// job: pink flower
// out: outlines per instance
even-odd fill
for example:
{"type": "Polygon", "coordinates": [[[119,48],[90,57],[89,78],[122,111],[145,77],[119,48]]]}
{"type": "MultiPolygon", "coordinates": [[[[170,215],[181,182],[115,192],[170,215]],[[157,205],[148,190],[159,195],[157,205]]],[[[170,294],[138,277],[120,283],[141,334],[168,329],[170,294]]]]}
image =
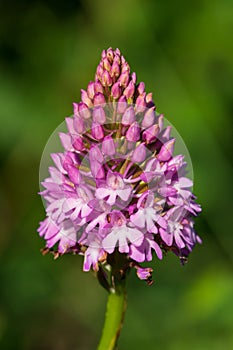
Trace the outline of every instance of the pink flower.
{"type": "Polygon", "coordinates": [[[121,212],[117,211],[113,211],[111,217],[111,223],[112,227],[109,232],[103,240],[102,243],[103,247],[107,252],[111,254],[118,245],[119,252],[124,253],[129,253],[129,242],[135,245],[140,245],[143,240],[143,233],[135,227],[131,227],[127,225],[127,220],[121,212]]]}
{"type": "Polygon", "coordinates": [[[108,172],[106,180],[106,184],[102,185],[98,188],[96,190],[96,197],[100,199],[107,198],[107,202],[110,206],[111,205],[115,204],[117,197],[121,198],[123,201],[127,201],[129,199],[131,192],[132,191],[131,186],[125,184],[122,178],[119,174],[115,173],[108,172]]]}
{"type": "Polygon", "coordinates": [[[131,222],[136,226],[140,228],[146,228],[147,232],[154,233],[158,233],[158,229],[156,225],[154,224],[156,224],[166,229],[167,225],[166,221],[161,215],[157,213],[156,209],[154,207],[154,194],[151,192],[145,192],[140,198],[137,205],[138,211],[130,217],[131,222]]]}

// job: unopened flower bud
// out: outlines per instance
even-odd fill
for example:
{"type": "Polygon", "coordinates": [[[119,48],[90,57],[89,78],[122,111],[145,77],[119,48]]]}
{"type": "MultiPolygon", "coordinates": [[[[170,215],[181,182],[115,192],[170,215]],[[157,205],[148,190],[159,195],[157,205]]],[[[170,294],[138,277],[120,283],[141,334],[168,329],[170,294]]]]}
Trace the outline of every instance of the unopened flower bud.
{"type": "Polygon", "coordinates": [[[153,94],[152,93],[148,93],[146,96],[146,101],[147,103],[152,102],[153,102],[153,94]]]}
{"type": "Polygon", "coordinates": [[[76,136],[73,142],[73,144],[72,144],[74,149],[78,151],[82,151],[84,148],[84,144],[81,136],[76,136]]]}
{"type": "Polygon", "coordinates": [[[111,95],[112,95],[114,99],[118,99],[121,95],[121,91],[122,93],[119,82],[116,82],[112,87],[111,91],[111,95]]]}
{"type": "Polygon", "coordinates": [[[79,171],[76,167],[72,165],[68,165],[67,168],[68,175],[70,180],[76,185],[78,185],[80,183],[81,177],[79,171]]]}
{"type": "Polygon", "coordinates": [[[106,155],[111,156],[115,154],[115,145],[114,141],[111,136],[106,136],[103,141],[102,144],[102,152],[106,155]]]}
{"type": "Polygon", "coordinates": [[[73,120],[74,129],[80,134],[82,134],[85,130],[84,123],[83,119],[79,116],[75,116],[73,120]]]}
{"type": "Polygon", "coordinates": [[[78,112],[78,103],[73,103],[73,111],[74,115],[79,115],[78,112]]]}
{"type": "Polygon", "coordinates": [[[93,120],[96,122],[100,124],[104,124],[106,120],[106,117],[104,109],[100,106],[98,106],[94,108],[93,113],[93,120]]]}
{"type": "Polygon", "coordinates": [[[99,64],[96,71],[96,74],[99,80],[101,80],[104,70],[101,64],[99,64]]]}
{"type": "Polygon", "coordinates": [[[134,85],[133,81],[130,81],[128,85],[124,91],[124,93],[123,93],[126,97],[128,99],[133,97],[135,89],[135,85],[134,85]]]}
{"type": "Polygon", "coordinates": [[[131,76],[133,83],[136,84],[137,77],[135,72],[133,72],[131,76]]]}
{"type": "Polygon", "coordinates": [[[145,99],[146,93],[142,93],[144,94],[139,95],[136,100],[135,105],[136,103],[136,108],[138,113],[144,112],[144,111],[146,107],[146,103],[145,99]]]}
{"type": "Polygon", "coordinates": [[[150,108],[154,106],[155,108],[154,100],[153,102],[153,97],[152,93],[148,93],[146,96],[146,100],[147,108],[150,108]]]}
{"type": "Polygon", "coordinates": [[[172,126],[167,126],[169,127],[166,127],[162,135],[162,139],[167,141],[168,140],[170,139],[171,127],[172,126]]]}
{"type": "Polygon", "coordinates": [[[120,57],[121,53],[120,50],[118,49],[120,48],[116,48],[115,52],[117,56],[118,54],[120,57]]]}
{"type": "Polygon", "coordinates": [[[103,64],[104,68],[105,69],[109,72],[111,68],[111,65],[107,57],[106,56],[103,60],[103,64]]]}
{"type": "Polygon", "coordinates": [[[128,107],[126,111],[124,113],[122,117],[122,124],[125,125],[131,125],[135,120],[135,114],[133,106],[129,106],[131,107],[128,107]]]}
{"type": "Polygon", "coordinates": [[[156,138],[159,132],[159,128],[158,124],[155,124],[153,125],[144,131],[142,137],[144,141],[146,141],[147,144],[152,142],[156,140],[156,138]]]}
{"type": "Polygon", "coordinates": [[[84,103],[89,107],[93,106],[92,105],[92,102],[88,95],[87,91],[83,90],[81,90],[81,99],[83,103],[84,103]]]}
{"type": "Polygon", "coordinates": [[[158,118],[158,124],[161,131],[163,128],[163,123],[164,115],[162,114],[160,114],[158,118]]]}
{"type": "Polygon", "coordinates": [[[75,134],[76,132],[75,128],[74,127],[74,118],[66,117],[68,118],[65,118],[66,123],[67,127],[68,130],[70,134],[75,134]]]}
{"type": "Polygon", "coordinates": [[[134,122],[129,128],[126,133],[126,138],[128,141],[132,141],[135,142],[139,140],[140,138],[140,127],[138,123],[136,122],[134,122]]]}
{"type": "Polygon", "coordinates": [[[143,94],[145,91],[145,86],[144,82],[140,82],[137,88],[139,95],[143,94]]]}
{"type": "Polygon", "coordinates": [[[121,114],[124,113],[127,108],[128,104],[127,103],[126,98],[125,96],[121,96],[118,101],[117,106],[117,112],[121,114]]]}
{"type": "Polygon", "coordinates": [[[103,50],[101,54],[102,59],[104,59],[106,56],[106,50],[103,50]]]}
{"type": "Polygon", "coordinates": [[[69,152],[67,152],[67,154],[65,156],[64,160],[62,164],[63,168],[68,172],[68,168],[70,165],[74,165],[74,163],[73,159],[69,156],[69,152]]]}
{"type": "Polygon", "coordinates": [[[112,79],[108,71],[106,69],[103,73],[102,78],[102,82],[103,86],[110,86],[112,83],[112,79]]]}
{"type": "Polygon", "coordinates": [[[143,162],[146,158],[146,148],[143,144],[139,144],[135,149],[132,156],[132,160],[134,163],[138,162],[136,163],[143,162]]]}
{"type": "Polygon", "coordinates": [[[92,145],[89,152],[90,161],[95,160],[99,162],[100,163],[101,163],[105,160],[104,159],[102,152],[101,153],[100,149],[98,145],[92,145]]]}
{"type": "Polygon", "coordinates": [[[128,72],[129,73],[130,72],[130,68],[128,63],[126,62],[125,61],[122,65],[122,73],[128,72]]]}
{"type": "Polygon", "coordinates": [[[95,84],[94,82],[90,82],[88,85],[87,90],[88,97],[91,99],[93,99],[95,92],[94,88],[95,84]]]}
{"type": "Polygon", "coordinates": [[[168,141],[164,144],[163,144],[159,153],[157,157],[158,160],[161,161],[168,161],[172,156],[174,148],[175,139],[174,138],[168,141]]]}
{"type": "Polygon", "coordinates": [[[120,74],[120,67],[118,63],[119,62],[113,62],[113,64],[110,71],[110,76],[112,77],[116,76],[114,77],[118,77],[120,74]]]}
{"type": "Polygon", "coordinates": [[[104,132],[103,127],[99,124],[95,122],[94,123],[93,121],[92,126],[91,132],[93,137],[97,140],[102,140],[104,136],[104,132]]]}
{"type": "Polygon", "coordinates": [[[129,72],[127,71],[123,73],[120,75],[118,82],[119,80],[120,86],[126,87],[128,85],[129,79],[129,72]]]}
{"type": "Polygon", "coordinates": [[[106,101],[104,95],[101,93],[99,92],[95,94],[94,97],[94,101],[93,99],[94,106],[101,105],[105,105],[106,101]]]}
{"type": "Polygon", "coordinates": [[[151,108],[146,111],[146,112],[142,121],[142,127],[145,128],[149,127],[154,124],[155,114],[154,107],[151,108]]]}
{"type": "Polygon", "coordinates": [[[78,111],[80,116],[84,119],[89,119],[91,115],[90,110],[89,110],[87,105],[85,103],[81,102],[78,105],[78,111]]]}
{"type": "Polygon", "coordinates": [[[63,146],[66,151],[71,151],[73,147],[72,143],[72,139],[71,135],[60,132],[59,135],[61,142],[63,146]]]}
{"type": "Polygon", "coordinates": [[[95,83],[94,87],[95,93],[101,92],[102,94],[103,92],[103,88],[102,84],[98,81],[96,82],[95,83]]]}
{"type": "Polygon", "coordinates": [[[114,56],[114,52],[112,48],[109,48],[106,53],[106,55],[108,59],[110,62],[111,63],[112,63],[114,56]]]}
{"type": "Polygon", "coordinates": [[[121,64],[121,59],[120,55],[116,54],[113,61],[113,64],[116,63],[119,65],[121,64]]]}
{"type": "Polygon", "coordinates": [[[100,163],[96,161],[92,161],[91,164],[91,169],[94,179],[101,179],[105,178],[105,172],[103,167],[100,163]]]}

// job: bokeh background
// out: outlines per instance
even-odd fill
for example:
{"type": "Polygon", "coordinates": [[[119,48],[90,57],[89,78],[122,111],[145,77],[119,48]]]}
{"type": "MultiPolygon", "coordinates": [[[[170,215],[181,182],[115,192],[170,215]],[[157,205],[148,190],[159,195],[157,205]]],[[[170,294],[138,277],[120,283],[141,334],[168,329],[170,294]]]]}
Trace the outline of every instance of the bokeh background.
{"type": "Polygon", "coordinates": [[[72,101],[80,101],[80,88],[84,88],[93,77],[102,49],[119,47],[140,80],[145,81],[148,92],[153,91],[158,111],[163,112],[181,134],[190,152],[194,168],[195,182],[194,190],[203,208],[203,213],[196,223],[196,227],[203,240],[203,245],[195,249],[186,266],[181,267],[177,258],[169,254],[162,262],[156,262],[154,276],[155,284],[150,288],[131,274],[128,285],[128,309],[118,349],[211,350],[233,349],[233,284],[232,271],[233,259],[232,184],[233,48],[232,42],[233,24],[233,4],[231,0],[155,1],[126,0],[122,1],[21,0],[0,1],[0,165],[1,169],[0,194],[1,215],[0,252],[0,350],[87,350],[95,349],[100,334],[105,312],[106,293],[97,283],[93,275],[81,272],[82,258],[66,256],[54,261],[51,256],[42,256],[39,251],[44,243],[36,233],[38,223],[44,216],[44,209],[40,198],[37,194],[39,189],[38,180],[40,158],[46,142],[53,130],[63,121],[65,116],[72,114],[72,101]]]}

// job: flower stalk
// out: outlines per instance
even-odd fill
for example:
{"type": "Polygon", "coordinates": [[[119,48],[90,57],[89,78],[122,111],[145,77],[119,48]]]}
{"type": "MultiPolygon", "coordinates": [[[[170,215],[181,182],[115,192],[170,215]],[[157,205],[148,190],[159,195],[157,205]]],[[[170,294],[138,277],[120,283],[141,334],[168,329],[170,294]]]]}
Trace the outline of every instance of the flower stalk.
{"type": "Polygon", "coordinates": [[[117,342],[123,325],[126,308],[127,304],[126,299],[126,294],[125,281],[116,286],[116,288],[109,291],[108,298],[107,306],[102,334],[97,350],[112,350],[116,349],[117,342]]]}

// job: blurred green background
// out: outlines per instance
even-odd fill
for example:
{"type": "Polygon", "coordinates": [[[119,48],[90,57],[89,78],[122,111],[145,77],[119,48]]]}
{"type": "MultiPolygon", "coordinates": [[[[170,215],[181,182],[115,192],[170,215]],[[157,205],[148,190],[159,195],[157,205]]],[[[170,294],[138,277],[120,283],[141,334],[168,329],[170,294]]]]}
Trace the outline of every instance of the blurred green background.
{"type": "Polygon", "coordinates": [[[15,1],[0,1],[0,165],[1,169],[0,200],[2,218],[0,240],[0,349],[7,350],[87,350],[95,349],[100,334],[105,312],[106,293],[97,283],[93,275],[81,272],[82,258],[66,256],[54,261],[51,256],[42,256],[39,250],[45,244],[36,233],[38,223],[44,216],[44,208],[38,194],[38,170],[41,155],[46,142],[53,130],[63,121],[65,116],[72,114],[72,102],[80,100],[80,88],[85,88],[94,75],[102,49],[119,47],[138,76],[139,81],[145,81],[148,92],[153,91],[158,111],[163,112],[181,134],[191,154],[195,177],[195,192],[203,208],[203,213],[196,223],[196,227],[203,240],[203,245],[196,248],[185,267],[181,267],[177,258],[169,254],[162,262],[156,262],[154,276],[155,284],[150,288],[131,274],[128,285],[128,309],[118,349],[211,350],[233,349],[233,329],[232,226],[232,183],[233,47],[232,43],[233,23],[233,4],[231,0],[163,1],[147,1],[133,0],[115,1],[29,0],[15,1]]]}

